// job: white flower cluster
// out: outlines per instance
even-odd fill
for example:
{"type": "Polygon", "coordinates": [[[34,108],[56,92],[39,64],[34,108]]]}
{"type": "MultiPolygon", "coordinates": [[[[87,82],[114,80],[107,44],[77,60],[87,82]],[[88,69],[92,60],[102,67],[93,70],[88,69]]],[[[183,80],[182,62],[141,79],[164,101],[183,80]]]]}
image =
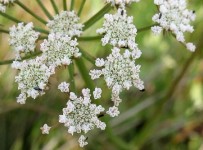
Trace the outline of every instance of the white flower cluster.
{"type": "Polygon", "coordinates": [[[138,2],[141,0],[106,0],[107,3],[111,3],[112,6],[118,5],[121,6],[121,7],[126,5],[127,4],[131,4],[133,2],[138,2]]]}
{"type": "MultiPolygon", "coordinates": [[[[67,103],[67,107],[65,108],[63,108],[63,114],[61,115],[59,115],[59,122],[64,124],[64,126],[68,128],[68,132],[72,134],[72,136],[75,132],[78,133],[86,134],[88,131],[92,130],[96,127],[102,129],[100,130],[104,130],[106,126],[106,124],[98,119],[98,115],[105,110],[101,105],[97,106],[97,105],[91,103],[91,98],[90,90],[88,89],[83,89],[82,91],[82,95],[84,96],[77,97],[75,93],[71,92],[70,93],[70,99],[67,103]]],[[[79,141],[81,147],[87,145],[86,138],[85,139],[84,135],[81,135],[78,141],[79,141]]],[[[96,92],[98,95],[98,89],[95,89],[96,92]]],[[[99,96],[93,98],[97,99],[99,96]]]]}
{"type": "Polygon", "coordinates": [[[83,25],[79,23],[77,22],[79,22],[79,18],[75,13],[74,11],[62,11],[61,13],[55,16],[54,15],[54,19],[49,21],[47,25],[50,29],[51,32],[56,33],[58,32],[69,36],[71,37],[76,36],[80,36],[82,32],[82,29],[84,25],[83,25]]]}
{"type": "Polygon", "coordinates": [[[25,23],[18,23],[18,24],[16,27],[15,25],[10,28],[10,33],[9,31],[10,38],[9,43],[13,48],[16,52],[16,59],[20,59],[21,58],[20,55],[21,53],[25,53],[26,54],[30,52],[33,52],[35,49],[36,44],[35,43],[38,38],[40,33],[33,30],[33,23],[31,22],[25,25],[23,24],[25,23]]]}
{"type": "Polygon", "coordinates": [[[0,0],[0,12],[5,12],[6,10],[6,6],[11,4],[14,3],[15,0],[0,0]]]}
{"type": "MultiPolygon", "coordinates": [[[[137,30],[134,24],[133,23],[133,18],[132,16],[128,17],[125,9],[123,9],[119,8],[116,14],[112,15],[113,14],[105,14],[104,18],[105,20],[103,24],[103,27],[97,30],[97,33],[104,35],[104,36],[101,41],[102,41],[102,45],[104,46],[107,44],[111,44],[112,46],[121,47],[125,47],[134,50],[139,51],[135,42],[135,37],[137,33],[137,30]]],[[[141,53],[140,51],[139,53],[141,53]]]]}
{"type": "Polygon", "coordinates": [[[171,31],[176,37],[177,40],[185,44],[187,49],[191,51],[195,51],[195,46],[191,43],[186,43],[185,41],[184,32],[188,32],[192,33],[194,31],[193,26],[190,25],[190,22],[195,20],[195,15],[194,11],[189,11],[187,8],[187,4],[185,0],[166,0],[168,1],[162,0],[154,0],[154,2],[159,8],[159,13],[155,14],[152,18],[153,21],[159,24],[159,26],[156,26],[152,27],[152,30],[154,34],[159,34],[163,29],[167,31],[171,31]]]}
{"type": "Polygon", "coordinates": [[[17,97],[17,102],[24,105],[27,97],[32,97],[34,100],[37,96],[45,94],[44,93],[45,88],[46,89],[49,77],[53,74],[55,73],[54,68],[52,67],[47,67],[44,63],[44,59],[41,57],[37,57],[37,58],[29,60],[30,61],[17,62],[19,61],[14,61],[12,65],[13,68],[20,70],[19,74],[15,78],[15,82],[19,83],[18,84],[18,89],[21,90],[21,94],[17,97]]]}
{"type": "Polygon", "coordinates": [[[102,69],[101,70],[97,70],[95,69],[90,71],[90,75],[93,80],[99,78],[102,74],[104,77],[104,79],[108,87],[112,89],[112,101],[114,101],[114,105],[116,106],[120,103],[119,94],[123,89],[127,89],[128,90],[131,86],[135,86],[136,87],[140,90],[144,89],[143,81],[139,79],[140,65],[135,65],[134,59],[132,57],[132,53],[128,50],[126,49],[124,54],[120,54],[120,49],[115,47],[114,47],[111,54],[107,57],[107,60],[97,58],[95,65],[98,67],[102,67],[102,69]]]}
{"type": "Polygon", "coordinates": [[[77,40],[78,39],[73,40],[67,35],[66,35],[59,33],[50,33],[48,37],[48,40],[45,39],[43,43],[41,45],[41,50],[46,58],[46,62],[48,66],[54,65],[53,66],[55,67],[63,65],[69,65],[72,61],[71,62],[71,57],[77,57],[81,56],[81,54],[76,46],[78,45],[77,40]]]}

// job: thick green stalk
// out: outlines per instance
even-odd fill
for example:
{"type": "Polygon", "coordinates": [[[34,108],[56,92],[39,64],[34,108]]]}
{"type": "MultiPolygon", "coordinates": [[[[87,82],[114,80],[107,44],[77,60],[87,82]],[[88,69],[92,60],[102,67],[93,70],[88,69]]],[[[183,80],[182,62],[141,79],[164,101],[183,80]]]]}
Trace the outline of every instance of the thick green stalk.
{"type": "Polygon", "coordinates": [[[65,0],[63,0],[63,7],[64,11],[67,11],[67,1],[65,0]]]}
{"type": "Polygon", "coordinates": [[[55,0],[50,0],[53,8],[56,14],[59,14],[58,8],[55,2],[55,0]]]}
{"type": "Polygon", "coordinates": [[[87,87],[92,91],[94,90],[94,84],[90,77],[89,72],[86,66],[85,65],[84,60],[83,62],[83,58],[78,58],[80,59],[76,59],[75,61],[78,68],[82,76],[82,78],[83,78],[85,82],[87,87]]]}
{"type": "Polygon", "coordinates": [[[69,80],[70,84],[70,87],[71,91],[76,93],[76,89],[74,77],[74,66],[73,62],[68,66],[70,81],[69,80]]]}
{"type": "Polygon", "coordinates": [[[34,17],[39,21],[44,24],[47,24],[47,22],[43,19],[37,15],[24,5],[24,4],[17,0],[17,1],[14,2],[17,4],[27,12],[34,17]]]}
{"type": "Polygon", "coordinates": [[[83,57],[90,62],[90,63],[95,64],[95,59],[97,58],[95,58],[86,52],[80,47],[79,47],[81,54],[82,52],[82,57],[83,57]]]}
{"type": "Polygon", "coordinates": [[[70,10],[71,12],[74,8],[75,0],[71,0],[70,10]]]}
{"type": "Polygon", "coordinates": [[[9,31],[8,30],[0,29],[1,34],[2,33],[6,33],[9,34],[9,31]]]}
{"type": "Polygon", "coordinates": [[[103,14],[105,14],[111,10],[111,6],[112,5],[108,4],[105,6],[97,13],[87,21],[84,23],[84,28],[83,29],[84,31],[88,29],[90,27],[100,19],[105,15],[103,14]]]}
{"type": "Polygon", "coordinates": [[[42,0],[37,0],[38,5],[39,5],[45,14],[50,20],[54,18],[53,17],[48,11],[41,1],[42,0]]]}
{"type": "Polygon", "coordinates": [[[83,0],[80,7],[78,12],[78,16],[80,16],[85,4],[86,0],[83,0]]]}
{"type": "MultiPolygon", "coordinates": [[[[29,59],[36,56],[40,55],[42,52],[36,52],[32,54],[24,57],[23,56],[21,60],[24,60],[29,59]]],[[[12,59],[10,60],[1,61],[0,64],[1,65],[5,65],[10,64],[16,59],[12,59]]]]}

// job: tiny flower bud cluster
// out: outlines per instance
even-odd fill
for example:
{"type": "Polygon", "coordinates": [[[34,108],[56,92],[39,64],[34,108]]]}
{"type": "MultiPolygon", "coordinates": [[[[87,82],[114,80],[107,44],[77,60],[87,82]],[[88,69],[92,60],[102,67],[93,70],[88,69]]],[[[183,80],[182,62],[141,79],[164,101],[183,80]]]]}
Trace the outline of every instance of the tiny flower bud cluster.
{"type": "Polygon", "coordinates": [[[193,26],[190,25],[190,22],[195,20],[195,14],[193,11],[189,11],[186,7],[187,7],[187,4],[185,0],[166,0],[168,1],[160,0],[154,0],[154,3],[159,6],[159,13],[155,14],[152,18],[153,21],[159,24],[159,26],[156,26],[152,27],[152,31],[155,35],[159,34],[162,30],[163,29],[167,31],[171,31],[176,37],[176,39],[180,42],[185,44],[187,49],[191,51],[195,51],[195,46],[191,43],[185,43],[185,38],[183,33],[185,32],[189,32],[191,33],[194,31],[193,26]]]}
{"type": "Polygon", "coordinates": [[[132,86],[136,87],[140,90],[144,89],[143,81],[139,79],[140,65],[135,65],[134,59],[133,59],[130,51],[126,49],[124,54],[120,54],[120,49],[115,47],[112,50],[112,54],[110,54],[107,58],[107,60],[101,59],[97,59],[95,65],[98,67],[104,67],[100,70],[91,70],[90,73],[91,77],[93,80],[98,78],[102,75],[104,76],[104,80],[105,80],[108,87],[112,89],[112,92],[114,96],[112,96],[112,100],[116,106],[119,102],[118,101],[118,96],[120,92],[124,89],[130,90],[128,89],[132,86]]]}
{"type": "Polygon", "coordinates": [[[44,91],[47,85],[49,77],[53,74],[54,74],[54,68],[50,67],[48,67],[44,64],[43,63],[44,59],[43,61],[42,57],[37,57],[37,58],[27,61],[20,62],[16,61],[13,62],[12,67],[21,71],[19,73],[15,78],[15,82],[19,83],[18,84],[18,89],[22,90],[21,91],[21,93],[17,98],[17,102],[24,105],[27,97],[32,97],[34,100],[37,96],[45,94],[44,93],[44,91]]]}
{"type": "Polygon", "coordinates": [[[9,43],[13,48],[16,52],[16,59],[20,59],[21,58],[20,55],[21,53],[25,53],[26,54],[30,52],[33,52],[35,48],[35,43],[38,38],[40,33],[33,30],[33,23],[31,22],[25,25],[23,24],[25,23],[18,23],[18,24],[16,27],[14,24],[14,26],[10,28],[10,33],[9,31],[10,38],[9,43]]]}
{"type": "Polygon", "coordinates": [[[58,89],[62,92],[69,92],[69,85],[71,84],[64,82],[63,82],[58,85],[58,89]]]}
{"type": "Polygon", "coordinates": [[[62,11],[61,13],[55,16],[54,15],[54,19],[49,21],[47,25],[50,28],[51,32],[56,33],[58,32],[69,36],[71,37],[76,36],[80,36],[82,32],[82,27],[85,25],[83,25],[79,23],[78,24],[79,18],[75,13],[74,11],[62,11]]]}
{"type": "MultiPolygon", "coordinates": [[[[101,105],[97,106],[97,105],[91,103],[91,98],[90,90],[88,89],[83,89],[82,91],[82,95],[84,96],[77,97],[75,93],[71,92],[70,93],[70,99],[67,103],[67,107],[65,108],[63,108],[63,114],[61,115],[59,115],[59,122],[64,124],[64,126],[68,128],[68,132],[72,134],[73,135],[76,131],[76,133],[80,133],[85,134],[96,127],[102,129],[100,130],[104,130],[106,126],[106,124],[98,119],[98,115],[105,110],[101,105]]],[[[84,135],[81,135],[78,141],[79,141],[81,147],[87,145],[86,138],[85,139],[84,135]]],[[[100,93],[101,89],[97,89],[99,88],[95,89],[96,93],[100,93]]]]}
{"type": "Polygon", "coordinates": [[[6,10],[6,6],[10,4],[14,3],[15,0],[0,0],[0,12],[5,12],[6,10]]]}
{"type": "Polygon", "coordinates": [[[51,65],[55,67],[63,65],[69,65],[72,61],[71,62],[71,57],[79,57],[81,54],[76,46],[78,45],[77,40],[78,39],[73,40],[72,41],[70,36],[59,33],[52,33],[48,35],[48,40],[45,39],[43,43],[41,45],[41,50],[46,58],[46,63],[48,66],[52,66],[51,65]]]}

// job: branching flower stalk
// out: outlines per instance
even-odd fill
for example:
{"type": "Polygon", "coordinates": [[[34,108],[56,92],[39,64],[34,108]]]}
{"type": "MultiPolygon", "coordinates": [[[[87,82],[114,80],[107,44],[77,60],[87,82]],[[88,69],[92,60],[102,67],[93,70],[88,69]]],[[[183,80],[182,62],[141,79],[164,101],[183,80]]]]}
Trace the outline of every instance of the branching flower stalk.
{"type": "MultiPolygon", "coordinates": [[[[0,15],[16,23],[8,30],[1,28],[0,32],[9,34],[9,44],[12,48],[16,56],[14,59],[0,62],[0,65],[12,63],[12,68],[17,69],[18,73],[15,78],[15,82],[18,84],[18,88],[21,92],[17,98],[17,103],[25,104],[28,97],[35,99],[44,94],[49,88],[48,84],[51,76],[55,74],[55,70],[60,66],[64,66],[68,67],[69,75],[68,83],[64,81],[58,85],[58,89],[65,94],[69,95],[69,99],[62,111],[58,122],[64,124],[69,134],[77,133],[81,135],[78,139],[79,145],[82,147],[88,144],[87,134],[96,127],[104,131],[106,127],[106,123],[100,120],[101,116],[105,116],[116,117],[120,115],[119,107],[122,101],[120,97],[120,93],[133,87],[141,91],[145,90],[144,83],[140,78],[140,71],[141,65],[137,64],[137,59],[140,58],[142,53],[138,46],[136,39],[138,32],[149,30],[151,28],[152,32],[157,35],[163,30],[171,32],[175,35],[176,39],[182,43],[191,51],[195,51],[195,46],[191,43],[186,43],[183,32],[193,32],[194,28],[189,23],[195,19],[195,12],[187,10],[187,4],[185,0],[154,0],[154,4],[158,6],[158,12],[151,18],[156,24],[139,29],[137,29],[133,22],[133,16],[128,16],[126,7],[140,0],[103,0],[106,5],[92,17],[83,24],[80,21],[80,16],[84,8],[86,0],[82,0],[78,11],[74,11],[76,0],[71,0],[70,5],[70,9],[67,8],[67,1],[63,0],[63,10],[60,11],[55,0],[50,0],[52,6],[55,13],[54,17],[48,10],[42,0],[37,0],[38,4],[49,20],[46,20],[39,16],[22,2],[18,0],[0,0],[0,15]],[[106,58],[98,58],[91,55],[90,51],[84,49],[79,45],[78,41],[90,42],[88,41],[101,40],[102,46],[110,45],[109,53],[106,58]],[[26,23],[6,13],[7,6],[19,6],[49,29],[49,30],[37,27],[31,22],[26,23]],[[98,87],[94,81],[95,79],[102,80],[106,83],[107,88],[111,90],[111,99],[114,104],[105,109],[97,99],[103,99],[102,88],[98,87]],[[77,87],[74,76],[76,65],[84,81],[86,87],[82,88],[82,96],[77,96],[77,87]],[[103,25],[94,32],[100,35],[86,37],[82,36],[84,31],[88,29],[102,18],[104,18],[103,25]],[[86,66],[85,59],[94,65],[93,69],[89,70],[86,66]],[[107,13],[112,9],[112,13],[107,13]],[[37,44],[40,45],[38,50],[37,44]]],[[[43,134],[49,134],[50,129],[54,129],[45,123],[41,128],[43,134]]],[[[127,144],[121,142],[122,147],[126,147],[127,144]]],[[[112,134],[108,126],[108,132],[112,134]]],[[[114,141],[120,141],[118,137],[114,141]]]]}

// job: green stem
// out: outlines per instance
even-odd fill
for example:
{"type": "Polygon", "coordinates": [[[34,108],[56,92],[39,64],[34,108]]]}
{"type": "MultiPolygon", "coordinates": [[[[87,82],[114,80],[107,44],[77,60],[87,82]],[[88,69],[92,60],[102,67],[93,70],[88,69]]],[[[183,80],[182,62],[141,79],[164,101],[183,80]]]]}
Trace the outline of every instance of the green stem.
{"type": "Polygon", "coordinates": [[[82,52],[82,57],[83,57],[90,62],[90,63],[95,64],[95,59],[97,58],[95,58],[86,52],[80,47],[79,47],[81,54],[82,52]]]}
{"type": "Polygon", "coordinates": [[[0,32],[3,33],[9,34],[9,31],[8,30],[0,29],[0,32]]]}
{"type": "Polygon", "coordinates": [[[83,29],[84,31],[88,29],[90,27],[100,19],[105,15],[103,14],[105,14],[111,10],[111,6],[112,5],[108,4],[105,6],[97,13],[87,21],[83,24],[85,25],[83,29]]]}
{"type": "Polygon", "coordinates": [[[56,14],[59,14],[58,8],[55,2],[55,0],[50,0],[53,8],[56,14]]]}
{"type": "MultiPolygon", "coordinates": [[[[17,23],[24,22],[13,17],[8,15],[8,14],[0,12],[0,15],[16,23],[17,23]]],[[[49,34],[49,31],[43,29],[38,27],[34,27],[34,30],[38,31],[42,33],[49,34]]],[[[27,24],[26,22],[25,24],[27,24]]]]}
{"type": "Polygon", "coordinates": [[[155,24],[141,28],[137,29],[137,32],[141,32],[145,31],[149,29],[152,29],[150,28],[159,24],[155,24]]]}
{"type": "Polygon", "coordinates": [[[86,66],[85,65],[84,60],[83,62],[83,58],[78,58],[80,59],[76,59],[75,61],[78,68],[82,76],[82,78],[83,78],[85,82],[87,87],[92,91],[94,90],[94,84],[90,77],[89,72],[86,66]]]}
{"type": "Polygon", "coordinates": [[[70,81],[70,86],[71,88],[70,87],[71,91],[72,91],[76,93],[76,88],[74,78],[74,66],[73,61],[68,67],[70,79],[69,83],[70,81]]]}
{"type": "Polygon", "coordinates": [[[80,16],[85,4],[86,0],[83,0],[80,7],[78,12],[78,16],[80,16]]]}
{"type": "Polygon", "coordinates": [[[88,41],[99,40],[103,37],[99,35],[100,36],[95,36],[83,37],[79,37],[77,38],[79,42],[80,41],[88,41]]]}
{"type": "Polygon", "coordinates": [[[44,24],[47,24],[47,22],[40,17],[38,16],[28,8],[22,3],[21,2],[17,0],[17,1],[14,2],[17,4],[27,12],[34,17],[39,21],[44,24]]]}
{"type": "Polygon", "coordinates": [[[116,147],[120,150],[130,150],[131,149],[130,146],[131,145],[129,145],[120,138],[118,137],[120,136],[116,136],[112,130],[112,128],[110,126],[109,121],[105,118],[106,127],[107,135],[110,141],[112,141],[112,143],[114,143],[116,147]]]}
{"type": "Polygon", "coordinates": [[[67,1],[65,0],[63,0],[63,7],[64,11],[67,11],[67,1]]]}
{"type": "Polygon", "coordinates": [[[53,19],[53,16],[50,14],[41,1],[42,0],[37,0],[38,5],[39,5],[45,14],[50,20],[53,19]]]}
{"type": "MultiPolygon", "coordinates": [[[[40,55],[42,52],[36,52],[32,54],[24,57],[23,56],[21,60],[24,60],[29,59],[36,56],[40,55]]],[[[14,60],[15,62],[15,59],[11,59],[11,60],[0,61],[0,65],[4,65],[11,64],[14,60]]]]}
{"type": "Polygon", "coordinates": [[[74,8],[75,0],[71,0],[70,10],[71,12],[74,8]]]}

